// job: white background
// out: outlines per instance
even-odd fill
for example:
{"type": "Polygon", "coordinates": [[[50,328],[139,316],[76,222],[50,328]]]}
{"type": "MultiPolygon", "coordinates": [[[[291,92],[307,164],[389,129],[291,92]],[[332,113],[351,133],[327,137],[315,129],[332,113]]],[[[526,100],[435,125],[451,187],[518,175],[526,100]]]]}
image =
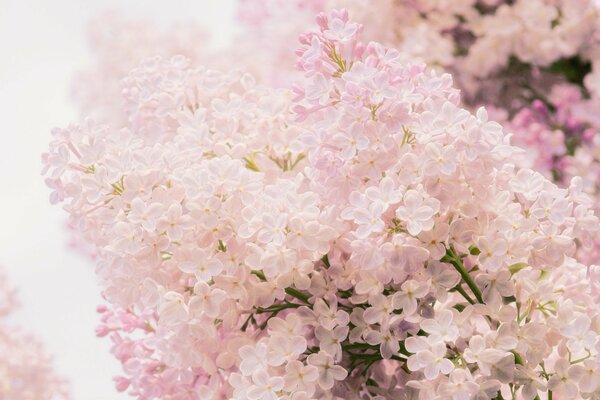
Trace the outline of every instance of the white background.
{"type": "Polygon", "coordinates": [[[47,350],[53,354],[57,370],[70,379],[74,400],[104,400],[130,398],[115,392],[112,377],[120,372],[120,367],[109,353],[110,339],[96,339],[94,331],[99,319],[94,309],[101,301],[91,262],[68,249],[64,213],[59,206],[50,206],[48,202],[49,193],[40,174],[41,167],[40,154],[45,150],[50,139],[50,129],[76,120],[75,112],[67,97],[68,85],[73,72],[91,63],[87,47],[85,26],[91,17],[108,8],[127,15],[150,18],[162,24],[172,21],[198,20],[214,32],[219,43],[226,43],[233,31],[234,0],[161,1],[157,0],[130,1],[70,0],[0,0],[0,265],[6,266],[11,282],[17,286],[22,306],[13,321],[26,326],[44,342],[47,350]]]}

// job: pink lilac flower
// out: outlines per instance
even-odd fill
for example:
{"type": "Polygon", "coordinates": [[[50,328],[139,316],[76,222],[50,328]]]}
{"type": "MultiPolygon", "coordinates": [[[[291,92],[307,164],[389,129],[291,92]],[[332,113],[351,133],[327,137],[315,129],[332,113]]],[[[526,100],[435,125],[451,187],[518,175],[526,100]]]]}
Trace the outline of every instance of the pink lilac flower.
{"type": "MultiPolygon", "coordinates": [[[[43,163],[50,186],[87,242],[97,250],[97,268],[106,302],[98,334],[111,336],[113,353],[123,365],[124,375],[116,381],[118,388],[140,399],[208,399],[413,398],[542,398],[554,389],[558,396],[595,397],[599,388],[590,382],[590,368],[598,363],[598,288],[589,278],[598,272],[585,258],[600,228],[583,180],[576,177],[562,187],[521,163],[526,153],[511,144],[510,134],[482,108],[473,113],[464,107],[451,76],[379,42],[360,42],[370,29],[351,19],[348,10],[319,13],[315,30],[302,34],[295,64],[304,76],[289,74],[294,89],[274,89],[242,71],[219,72],[181,56],[143,61],[122,79],[124,102],[120,117],[57,130],[43,163]]],[[[513,53],[542,69],[554,60],[551,44],[525,52],[533,43],[518,44],[515,38],[535,28],[523,25],[527,15],[544,27],[558,17],[557,10],[537,1],[538,5],[487,3],[481,11],[462,1],[459,14],[448,14],[449,2],[411,2],[407,22],[438,14],[435,26],[452,35],[462,19],[478,34],[468,53],[479,78],[504,67],[513,53]],[[489,20],[494,32],[482,30],[480,22],[489,20]],[[489,58],[489,45],[499,51],[489,58]]],[[[423,38],[444,39],[440,30],[420,31],[423,38]]],[[[548,29],[568,42],[579,43],[576,37],[548,29]]],[[[557,24],[572,22],[571,13],[557,24]]],[[[384,42],[399,40],[391,33],[384,42]]],[[[310,4],[310,12],[323,6],[310,4]]]]}

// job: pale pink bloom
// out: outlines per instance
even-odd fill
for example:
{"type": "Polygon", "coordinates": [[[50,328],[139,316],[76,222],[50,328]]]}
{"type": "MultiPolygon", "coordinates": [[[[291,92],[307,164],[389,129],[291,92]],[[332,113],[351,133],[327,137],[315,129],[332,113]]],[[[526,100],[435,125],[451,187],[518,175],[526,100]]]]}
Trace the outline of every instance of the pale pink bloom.
{"type": "Polygon", "coordinates": [[[297,359],[307,348],[307,344],[306,339],[302,336],[293,336],[287,335],[285,336],[275,336],[269,341],[268,354],[268,363],[272,366],[279,366],[285,363],[285,362],[297,359]]]}
{"type": "Polygon", "coordinates": [[[371,203],[367,197],[356,191],[352,191],[348,197],[349,206],[342,210],[340,215],[342,219],[349,220],[354,220],[354,212],[361,209],[368,208],[371,203]]]}
{"type": "Polygon", "coordinates": [[[489,377],[486,379],[483,374],[479,377],[480,381],[484,381],[488,380],[488,383],[491,383],[495,380],[503,382],[511,382],[515,380],[515,366],[516,366],[514,354],[510,353],[506,353],[506,355],[499,361],[493,364],[491,368],[491,377],[494,380],[489,380],[489,377]]]}
{"type": "Polygon", "coordinates": [[[446,345],[442,342],[436,342],[429,344],[427,340],[420,337],[408,337],[405,342],[406,349],[413,354],[409,357],[407,362],[408,368],[413,371],[423,370],[426,380],[433,380],[437,378],[440,373],[446,375],[450,373],[454,368],[453,363],[446,358],[446,345]]]}
{"type": "Polygon", "coordinates": [[[244,376],[248,376],[252,375],[256,372],[266,370],[267,366],[267,359],[268,347],[267,342],[263,340],[258,342],[256,345],[247,345],[243,346],[239,349],[239,353],[241,360],[239,367],[241,372],[244,376]]]}
{"type": "Polygon", "coordinates": [[[188,320],[189,317],[188,312],[188,306],[183,296],[177,292],[171,291],[164,294],[160,302],[158,310],[160,317],[159,321],[161,325],[170,326],[178,325],[188,320]]]}
{"type": "MultiPolygon", "coordinates": [[[[578,382],[579,388],[582,393],[591,393],[597,390],[600,385],[600,371],[598,368],[597,362],[592,360],[584,360],[582,367],[581,375],[578,382]]],[[[579,375],[579,372],[576,372],[576,375],[579,375]]]]}
{"type": "Polygon", "coordinates": [[[327,241],[327,236],[321,232],[321,228],[320,223],[314,220],[304,220],[301,215],[300,217],[291,217],[287,226],[288,233],[287,234],[287,245],[291,248],[300,250],[305,249],[313,251],[317,251],[319,248],[319,240],[327,241]]]}
{"type": "Polygon", "coordinates": [[[521,383],[522,386],[521,391],[521,395],[524,400],[532,400],[538,395],[540,391],[546,391],[546,385],[538,373],[527,368],[517,365],[516,367],[515,375],[517,382],[521,383]]]}
{"type": "Polygon", "coordinates": [[[430,254],[431,258],[438,260],[444,256],[446,252],[446,248],[445,244],[447,241],[450,228],[447,223],[436,223],[432,230],[428,231],[421,232],[418,237],[425,245],[430,254]]]}
{"type": "Polygon", "coordinates": [[[501,360],[506,354],[507,352],[492,348],[488,348],[483,337],[479,335],[476,335],[471,338],[469,342],[469,347],[464,352],[463,356],[468,363],[477,363],[478,368],[483,374],[488,375],[490,374],[490,369],[493,365],[501,360]]]}
{"type": "Polygon", "coordinates": [[[329,81],[321,73],[317,73],[313,78],[313,82],[311,84],[307,89],[306,94],[306,99],[315,101],[321,105],[327,105],[330,101],[330,90],[329,81]]]}
{"type": "Polygon", "coordinates": [[[275,245],[280,245],[283,243],[286,233],[286,227],[288,223],[288,216],[285,214],[275,214],[274,216],[270,214],[265,214],[262,218],[262,225],[264,228],[259,231],[257,238],[261,243],[271,243],[275,245]]]}
{"type": "Polygon", "coordinates": [[[556,199],[556,198],[548,193],[544,193],[535,201],[530,210],[531,215],[539,219],[543,219],[546,218],[556,225],[560,225],[564,223],[566,219],[572,212],[572,204],[567,201],[567,199],[561,198],[556,199]]]}
{"type": "Polygon", "coordinates": [[[277,376],[270,377],[267,372],[260,370],[252,375],[252,379],[255,384],[248,389],[247,395],[250,400],[278,400],[279,398],[278,392],[284,387],[284,378],[277,376]]]}
{"type": "Polygon", "coordinates": [[[107,168],[102,165],[95,169],[93,174],[84,176],[81,181],[85,195],[87,201],[93,204],[98,202],[104,197],[112,194],[114,190],[111,184],[114,182],[110,182],[111,177],[109,177],[107,168]]]}
{"type": "Polygon", "coordinates": [[[380,345],[380,350],[381,356],[385,359],[390,359],[394,355],[398,354],[400,347],[399,340],[390,330],[386,323],[381,326],[381,331],[371,330],[365,336],[365,341],[371,345],[380,345]]]}
{"type": "Polygon", "coordinates": [[[384,295],[379,294],[371,298],[369,302],[371,306],[364,310],[363,317],[364,321],[370,324],[382,323],[394,310],[392,303],[392,298],[384,295]]]}
{"type": "Polygon", "coordinates": [[[228,378],[228,382],[231,386],[233,390],[232,391],[233,396],[237,396],[238,397],[243,398],[247,397],[247,392],[252,383],[250,380],[250,377],[244,376],[238,373],[231,373],[228,378]]]}
{"type": "Polygon", "coordinates": [[[458,338],[459,332],[457,328],[453,323],[453,313],[449,310],[444,310],[437,313],[435,319],[427,319],[421,322],[421,327],[425,332],[429,333],[432,339],[430,340],[441,340],[445,342],[453,342],[458,338]]]}
{"type": "Polygon", "coordinates": [[[233,273],[229,275],[223,275],[215,276],[214,280],[218,287],[227,292],[230,297],[234,299],[244,299],[248,296],[248,292],[245,287],[245,283],[248,278],[249,273],[245,270],[240,268],[233,273]]]}
{"type": "Polygon", "coordinates": [[[485,334],[485,340],[489,345],[491,347],[504,351],[508,351],[512,350],[516,348],[518,344],[518,339],[516,335],[513,331],[510,322],[501,324],[497,330],[493,330],[485,334]]]}
{"type": "Polygon", "coordinates": [[[269,333],[273,335],[294,336],[301,336],[303,332],[304,326],[303,320],[296,314],[287,314],[284,319],[277,317],[272,318],[268,321],[268,325],[269,333]]]}
{"type": "MultiPolygon", "coordinates": [[[[0,356],[3,360],[0,364],[0,398],[4,399],[61,400],[67,400],[71,398],[67,381],[55,372],[51,358],[45,351],[38,339],[31,333],[14,324],[10,320],[18,304],[15,288],[12,287],[2,268],[0,268],[0,356]]],[[[127,381],[122,384],[124,390],[127,386],[127,381]]],[[[102,307],[98,311],[103,312],[102,307]]]]}
{"type": "Polygon", "coordinates": [[[445,264],[432,261],[428,264],[427,270],[431,277],[431,287],[434,294],[437,299],[442,302],[447,299],[450,289],[456,286],[460,281],[460,275],[453,269],[445,267],[445,264]]]}
{"type": "Polygon", "coordinates": [[[396,283],[400,283],[404,281],[408,272],[419,269],[423,265],[425,261],[429,259],[430,254],[428,250],[411,242],[406,242],[398,236],[390,242],[387,242],[382,245],[381,250],[387,260],[393,267],[394,276],[393,278],[396,283]]]}
{"type": "Polygon", "coordinates": [[[390,78],[387,73],[383,71],[378,71],[380,72],[375,73],[371,80],[367,82],[366,87],[371,90],[369,96],[371,104],[378,104],[382,102],[386,99],[393,98],[396,94],[395,90],[390,86],[390,78]]]}
{"type": "Polygon", "coordinates": [[[308,365],[316,367],[319,375],[317,382],[322,390],[329,390],[334,387],[335,381],[341,381],[347,377],[348,373],[344,368],[338,365],[335,365],[333,357],[326,353],[321,352],[312,354],[307,357],[307,361],[308,365]]]}
{"type": "Polygon", "coordinates": [[[310,279],[309,274],[313,271],[314,263],[308,260],[303,260],[292,263],[292,264],[288,273],[283,274],[278,277],[277,281],[278,287],[288,287],[292,286],[297,288],[301,290],[307,290],[310,286],[310,279]]]}
{"type": "Polygon", "coordinates": [[[220,307],[227,297],[227,293],[219,288],[212,288],[204,282],[200,281],[194,287],[194,294],[189,303],[189,309],[192,314],[197,314],[201,315],[203,314],[211,318],[216,318],[220,313],[220,307]]]}
{"type": "Polygon", "coordinates": [[[143,244],[142,242],[143,232],[142,228],[136,225],[125,222],[117,222],[112,229],[114,235],[113,242],[107,247],[114,251],[121,251],[130,254],[135,254],[142,248],[143,244]]]}
{"type": "Polygon", "coordinates": [[[385,209],[384,204],[377,202],[373,202],[365,209],[355,209],[353,212],[353,220],[358,226],[355,232],[358,238],[363,239],[374,233],[382,232],[385,225],[381,217],[385,209]]]}
{"type": "Polygon", "coordinates": [[[164,210],[164,206],[159,203],[153,203],[147,206],[142,198],[136,197],[131,203],[131,209],[128,215],[128,220],[132,223],[141,225],[146,231],[154,231],[159,218],[162,214],[164,210]]]}
{"type": "Polygon", "coordinates": [[[350,316],[350,322],[355,326],[350,332],[348,338],[351,344],[352,343],[358,342],[362,340],[363,333],[367,331],[369,326],[364,320],[363,315],[365,311],[361,308],[354,308],[350,316]]]}
{"type": "Polygon", "coordinates": [[[303,391],[295,391],[289,398],[289,400],[313,400],[312,394],[309,391],[308,393],[303,391]]]}
{"type": "Polygon", "coordinates": [[[332,330],[328,330],[319,325],[315,330],[315,335],[320,344],[320,350],[325,352],[333,357],[336,362],[340,362],[342,357],[342,350],[341,343],[347,338],[349,330],[349,326],[337,326],[332,330]]]}
{"type": "Polygon", "coordinates": [[[291,361],[286,364],[285,371],[286,369],[285,380],[285,390],[292,392],[296,392],[300,391],[305,392],[309,397],[315,392],[315,383],[319,377],[319,372],[318,368],[312,365],[306,365],[299,361],[291,361]]]}
{"type": "Polygon", "coordinates": [[[402,191],[398,187],[392,178],[388,177],[384,177],[379,183],[379,187],[372,186],[366,189],[365,194],[371,201],[381,202],[385,207],[386,210],[389,206],[399,203],[402,199],[402,191]]]}
{"type": "Polygon", "coordinates": [[[471,372],[467,369],[458,369],[458,368],[450,373],[449,380],[447,383],[441,383],[439,393],[444,396],[448,396],[452,398],[452,400],[471,400],[479,392],[480,388],[478,384],[473,379],[471,372]]]}
{"type": "Polygon", "coordinates": [[[440,203],[437,199],[433,198],[425,199],[422,194],[415,190],[408,190],[404,195],[402,206],[398,207],[396,211],[396,216],[405,223],[408,231],[411,235],[416,236],[422,231],[428,231],[434,226],[433,216],[439,211],[440,203]]]}
{"type": "Polygon", "coordinates": [[[210,280],[215,276],[221,273],[223,266],[220,260],[206,251],[201,249],[196,249],[191,253],[190,260],[184,261],[179,265],[179,269],[183,271],[194,275],[200,281],[206,282],[210,280]]]}
{"type": "Polygon", "coordinates": [[[343,134],[339,135],[336,135],[334,143],[341,148],[340,154],[343,160],[347,160],[351,159],[360,151],[366,149],[369,143],[369,140],[366,132],[361,124],[355,123],[343,134]]]}
{"type": "Polygon", "coordinates": [[[558,265],[564,260],[564,256],[570,253],[569,249],[574,245],[572,238],[562,232],[563,231],[555,225],[548,222],[539,226],[540,235],[533,240],[532,244],[535,249],[540,251],[540,254],[547,263],[558,265]]]}
{"type": "Polygon", "coordinates": [[[342,310],[338,310],[336,299],[329,299],[329,304],[325,303],[324,299],[316,298],[313,309],[315,315],[320,325],[325,329],[330,330],[337,326],[346,326],[349,321],[349,317],[348,313],[342,310]]]}
{"type": "Polygon", "coordinates": [[[553,391],[558,396],[566,398],[575,398],[579,393],[578,382],[584,374],[584,370],[582,366],[578,365],[571,365],[567,359],[559,359],[554,366],[554,373],[548,381],[548,389],[553,391]]]}
{"type": "Polygon", "coordinates": [[[413,314],[417,308],[417,300],[426,296],[429,292],[430,288],[428,282],[421,282],[414,280],[408,280],[401,285],[401,290],[394,294],[392,298],[392,304],[394,309],[402,309],[402,313],[407,316],[413,314]]]}
{"type": "Polygon", "coordinates": [[[590,350],[594,348],[598,339],[598,334],[591,329],[591,320],[587,315],[579,314],[579,313],[571,317],[569,323],[561,329],[561,333],[568,339],[566,345],[573,354],[581,354],[585,349],[590,350]]]}
{"type": "Polygon", "coordinates": [[[157,224],[157,229],[160,231],[165,231],[171,240],[178,241],[182,238],[184,230],[192,227],[193,225],[189,215],[184,215],[180,204],[172,204],[167,210],[164,217],[159,220],[157,224]]]}
{"type": "Polygon", "coordinates": [[[329,21],[328,26],[327,24],[328,29],[324,30],[324,34],[325,38],[334,41],[338,41],[344,43],[353,40],[355,36],[358,32],[360,28],[360,25],[356,23],[348,21],[347,18],[343,19],[338,18],[334,17],[329,21]]]}
{"type": "Polygon", "coordinates": [[[252,248],[255,252],[256,259],[252,256],[248,256],[245,260],[249,265],[256,269],[263,269],[266,276],[270,278],[275,277],[279,277],[285,274],[292,272],[294,266],[297,262],[297,252],[284,246],[279,246],[270,242],[264,249],[257,246],[252,246],[252,248]]]}
{"type": "Polygon", "coordinates": [[[309,38],[310,43],[304,43],[307,45],[303,49],[299,59],[299,64],[308,74],[313,69],[315,64],[319,64],[322,62],[321,57],[323,56],[324,46],[320,39],[315,35],[309,38]]]}
{"type": "Polygon", "coordinates": [[[501,300],[501,297],[509,297],[514,295],[515,286],[511,278],[511,273],[506,270],[501,270],[494,274],[483,273],[478,275],[475,280],[479,288],[481,288],[484,299],[486,303],[490,303],[501,300]]]}
{"type": "Polygon", "coordinates": [[[510,182],[510,187],[515,193],[522,194],[525,199],[531,201],[536,200],[544,184],[544,179],[542,175],[530,170],[522,169],[517,172],[515,177],[510,182]]]}
{"type": "MultiPolygon", "coordinates": [[[[381,291],[383,287],[382,283],[379,277],[367,271],[361,271],[360,276],[356,284],[355,288],[355,292],[360,295],[366,295],[370,298],[380,296],[381,291]]],[[[364,269],[369,269],[368,267],[364,269]]]]}
{"type": "Polygon", "coordinates": [[[508,245],[506,240],[500,237],[497,237],[493,239],[489,239],[485,237],[481,237],[478,241],[478,247],[481,253],[479,254],[478,258],[482,266],[489,271],[497,271],[502,265],[504,261],[504,256],[506,253],[508,245]]]}
{"type": "Polygon", "coordinates": [[[439,174],[450,175],[455,171],[456,167],[455,159],[456,149],[452,146],[441,146],[434,142],[430,142],[425,147],[425,156],[428,159],[424,165],[423,172],[426,175],[435,176],[439,174]]]}

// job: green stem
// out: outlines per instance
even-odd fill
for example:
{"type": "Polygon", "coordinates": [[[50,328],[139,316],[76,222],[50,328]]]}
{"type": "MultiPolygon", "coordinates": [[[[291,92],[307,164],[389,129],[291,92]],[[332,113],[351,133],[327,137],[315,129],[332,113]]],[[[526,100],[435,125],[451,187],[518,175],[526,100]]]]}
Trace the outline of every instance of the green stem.
{"type": "MultiPolygon", "coordinates": [[[[291,287],[289,287],[285,289],[286,294],[287,294],[307,304],[312,305],[309,301],[309,296],[298,290],[291,287]]],[[[267,281],[266,277],[263,271],[261,270],[252,270],[251,273],[257,276],[260,280],[264,282],[267,281]]]]}
{"type": "Polygon", "coordinates": [[[408,357],[409,357],[413,354],[409,352],[408,352],[406,348],[403,340],[399,342],[399,352],[404,355],[408,357]]]}
{"type": "Polygon", "coordinates": [[[263,282],[267,280],[265,275],[263,271],[259,270],[252,270],[251,273],[257,276],[263,282]]]}
{"type": "Polygon", "coordinates": [[[452,288],[457,292],[461,294],[470,304],[475,304],[475,302],[467,293],[462,287],[459,283],[455,288],[452,288]]]}
{"type": "Polygon", "coordinates": [[[251,313],[248,317],[244,323],[241,328],[241,331],[245,332],[246,331],[248,326],[251,321],[254,323],[255,323],[254,315],[251,313]]]}
{"type": "Polygon", "coordinates": [[[353,353],[348,351],[347,354],[351,356],[352,358],[361,359],[373,359],[378,360],[382,359],[382,358],[381,354],[377,353],[373,353],[369,354],[365,353],[353,353]]]}
{"type": "Polygon", "coordinates": [[[261,331],[265,329],[267,327],[268,323],[269,320],[274,317],[278,314],[278,311],[274,311],[276,312],[272,312],[270,316],[259,326],[259,328],[261,331]]]}
{"type": "Polygon", "coordinates": [[[309,296],[308,296],[302,292],[290,287],[289,287],[285,289],[285,293],[309,305],[311,305],[310,301],[309,300],[309,296]]]}
{"type": "Polygon", "coordinates": [[[462,263],[460,258],[452,246],[447,250],[446,254],[441,260],[442,262],[446,262],[451,264],[460,274],[462,278],[473,293],[475,297],[479,303],[484,304],[481,292],[468,272],[462,263]]]}
{"type": "MultiPolygon", "coordinates": [[[[587,351],[587,356],[571,361],[570,362],[571,366],[572,365],[579,363],[588,359],[592,356],[591,352],[589,350],[585,350],[587,351]]],[[[569,355],[571,354],[570,352],[569,355]]]]}
{"type": "Polygon", "coordinates": [[[354,343],[350,344],[341,346],[344,350],[361,349],[366,349],[377,350],[377,346],[368,344],[369,343],[354,343]]]}
{"type": "Polygon", "coordinates": [[[283,304],[278,304],[265,308],[257,308],[255,312],[258,314],[276,312],[278,312],[288,308],[297,308],[301,306],[300,304],[290,303],[285,303],[283,304]]]}

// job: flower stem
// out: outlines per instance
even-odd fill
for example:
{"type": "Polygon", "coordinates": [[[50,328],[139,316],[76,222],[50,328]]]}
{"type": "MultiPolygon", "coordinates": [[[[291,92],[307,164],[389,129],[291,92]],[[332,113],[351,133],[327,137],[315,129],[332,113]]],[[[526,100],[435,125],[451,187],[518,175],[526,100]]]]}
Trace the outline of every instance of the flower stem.
{"type": "Polygon", "coordinates": [[[450,263],[460,274],[462,278],[471,290],[479,303],[484,304],[481,292],[468,272],[463,264],[461,259],[452,246],[447,249],[446,255],[440,260],[443,262],[450,263]]]}
{"type": "Polygon", "coordinates": [[[470,304],[474,304],[475,303],[474,301],[467,293],[462,287],[459,283],[459,285],[452,289],[454,290],[462,295],[470,304]]]}
{"type": "Polygon", "coordinates": [[[285,289],[285,293],[309,305],[311,305],[310,301],[309,300],[309,296],[298,290],[291,287],[289,287],[285,289]]]}

